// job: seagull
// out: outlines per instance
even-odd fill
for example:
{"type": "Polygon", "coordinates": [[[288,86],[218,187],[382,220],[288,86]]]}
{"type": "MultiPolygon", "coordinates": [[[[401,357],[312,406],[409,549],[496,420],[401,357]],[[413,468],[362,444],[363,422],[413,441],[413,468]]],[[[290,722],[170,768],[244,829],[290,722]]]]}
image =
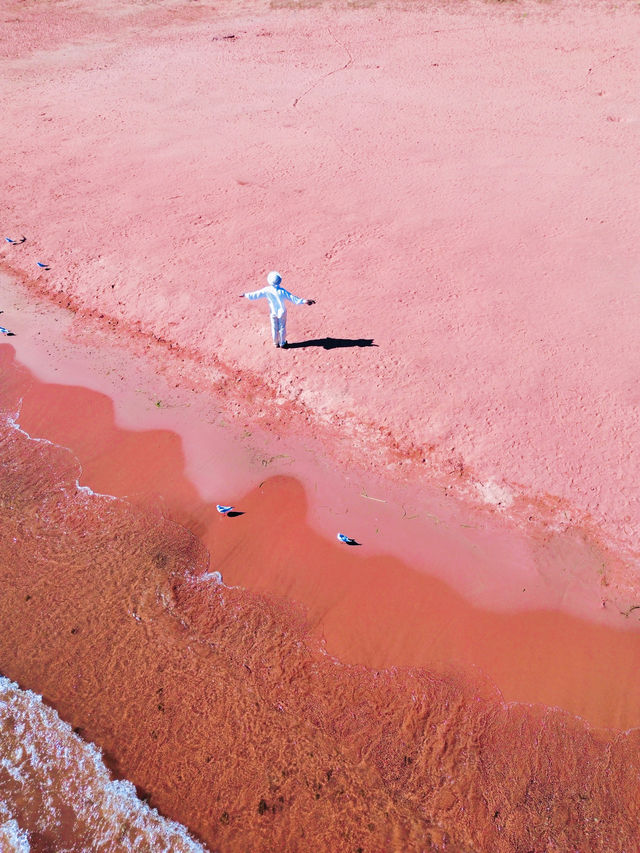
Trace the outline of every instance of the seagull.
{"type": "Polygon", "coordinates": [[[45,270],[50,270],[50,266],[47,264],[39,262],[37,262],[38,267],[39,267],[45,270]]]}
{"type": "Polygon", "coordinates": [[[0,326],[0,333],[1,333],[8,336],[14,336],[15,333],[12,332],[5,328],[0,326]]]}
{"type": "Polygon", "coordinates": [[[234,509],[234,507],[232,506],[227,506],[218,504],[217,503],[216,508],[219,513],[223,515],[227,515],[228,513],[234,509]]]}
{"type": "Polygon", "coordinates": [[[342,533],[337,533],[337,539],[342,542],[348,545],[360,545],[354,538],[349,537],[342,533]]]}
{"type": "Polygon", "coordinates": [[[25,242],[27,237],[23,236],[20,240],[13,239],[8,237],[5,237],[6,242],[10,243],[11,244],[20,244],[25,242]]]}

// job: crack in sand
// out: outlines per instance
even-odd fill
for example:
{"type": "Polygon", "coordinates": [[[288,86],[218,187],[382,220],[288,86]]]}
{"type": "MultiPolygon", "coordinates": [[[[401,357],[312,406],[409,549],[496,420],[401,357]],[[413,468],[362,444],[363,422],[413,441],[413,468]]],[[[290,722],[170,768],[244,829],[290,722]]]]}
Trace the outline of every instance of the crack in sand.
{"type": "Polygon", "coordinates": [[[347,69],[353,64],[354,60],[352,54],[346,46],[336,38],[329,28],[327,28],[328,33],[333,39],[347,54],[349,58],[345,64],[339,67],[335,68],[323,75],[319,78],[297,97],[294,100],[292,104],[293,108],[297,108],[298,103],[310,92],[324,80],[333,75],[339,72],[347,69]]]}

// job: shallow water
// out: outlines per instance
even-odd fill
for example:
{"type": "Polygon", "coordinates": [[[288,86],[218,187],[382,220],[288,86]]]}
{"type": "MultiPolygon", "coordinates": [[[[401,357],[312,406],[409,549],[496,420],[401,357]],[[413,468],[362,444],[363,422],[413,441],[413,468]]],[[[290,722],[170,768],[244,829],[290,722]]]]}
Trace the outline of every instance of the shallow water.
{"type": "MultiPolygon", "coordinates": [[[[438,635],[467,633],[459,648],[500,651],[507,673],[523,662],[514,652],[532,632],[524,614],[477,616],[464,600],[411,573],[397,561],[357,556],[304,527],[305,498],[294,479],[272,478],[244,497],[235,520],[214,515],[180,476],[172,435],[121,432],[89,465],[61,447],[63,423],[94,429],[96,442],[107,428],[86,390],[48,389],[14,366],[10,347],[2,346],[2,390],[5,418],[1,426],[2,484],[0,669],[23,686],[38,691],[84,738],[101,746],[110,769],[129,780],[166,816],[182,822],[211,848],[223,850],[323,849],[424,850],[431,844],[451,850],[629,850],[637,839],[638,731],[598,733],[558,709],[504,703],[486,676],[400,667],[384,672],[341,662],[325,650],[358,660],[381,652],[403,604],[411,626],[397,644],[387,643],[389,663],[425,650],[425,644],[412,642],[421,611],[437,648],[438,635]],[[56,443],[31,438],[10,419],[22,397],[20,420],[44,439],[49,415],[56,443]],[[164,492],[167,480],[175,486],[163,509],[181,524],[169,521],[149,499],[154,491],[164,492]],[[139,487],[135,501],[95,493],[131,493],[132,476],[139,487]],[[285,547],[276,548],[277,519],[285,520],[285,547]],[[288,598],[314,603],[306,617],[288,598]],[[405,597],[394,601],[393,575],[405,597]],[[359,610],[351,604],[357,588],[364,606],[359,610]],[[152,483],[138,479],[142,470],[153,472],[152,483]]],[[[614,689],[615,677],[606,682],[609,660],[627,680],[615,701],[596,699],[598,711],[632,713],[638,702],[623,695],[633,688],[634,632],[618,632],[554,615],[529,614],[550,633],[544,665],[520,678],[540,689],[556,651],[549,685],[575,695],[614,689]],[[558,659],[574,665],[617,639],[630,644],[627,659],[612,645],[586,690],[587,666],[567,689],[558,659]],[[583,649],[589,629],[597,632],[583,649]]],[[[10,801],[18,826],[36,837],[33,819],[20,805],[24,790],[10,801]]],[[[442,664],[453,640],[426,655],[442,664]]]]}

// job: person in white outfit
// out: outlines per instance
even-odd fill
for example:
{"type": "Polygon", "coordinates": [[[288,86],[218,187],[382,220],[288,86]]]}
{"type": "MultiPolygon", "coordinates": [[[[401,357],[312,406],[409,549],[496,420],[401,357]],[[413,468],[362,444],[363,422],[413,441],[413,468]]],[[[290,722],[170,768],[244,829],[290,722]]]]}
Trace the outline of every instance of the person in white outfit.
{"type": "Polygon", "coordinates": [[[286,321],[287,317],[286,300],[296,304],[314,305],[316,300],[297,297],[281,286],[282,278],[278,272],[272,271],[267,276],[268,286],[259,290],[240,294],[241,298],[253,300],[264,298],[268,300],[270,311],[271,327],[274,346],[285,348],[287,344],[286,333],[286,321]]]}

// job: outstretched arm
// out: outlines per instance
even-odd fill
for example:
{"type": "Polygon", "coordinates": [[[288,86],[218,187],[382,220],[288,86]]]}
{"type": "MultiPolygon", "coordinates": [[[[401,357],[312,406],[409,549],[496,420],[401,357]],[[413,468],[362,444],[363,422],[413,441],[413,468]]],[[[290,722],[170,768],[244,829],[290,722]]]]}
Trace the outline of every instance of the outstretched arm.
{"type": "Polygon", "coordinates": [[[240,294],[240,298],[246,298],[252,300],[258,299],[266,296],[266,289],[262,289],[255,291],[251,292],[247,292],[240,294]]]}
{"type": "Polygon", "coordinates": [[[302,304],[311,305],[315,304],[315,300],[311,299],[311,300],[295,296],[288,291],[282,288],[281,291],[283,297],[289,301],[295,304],[302,304]]]}

